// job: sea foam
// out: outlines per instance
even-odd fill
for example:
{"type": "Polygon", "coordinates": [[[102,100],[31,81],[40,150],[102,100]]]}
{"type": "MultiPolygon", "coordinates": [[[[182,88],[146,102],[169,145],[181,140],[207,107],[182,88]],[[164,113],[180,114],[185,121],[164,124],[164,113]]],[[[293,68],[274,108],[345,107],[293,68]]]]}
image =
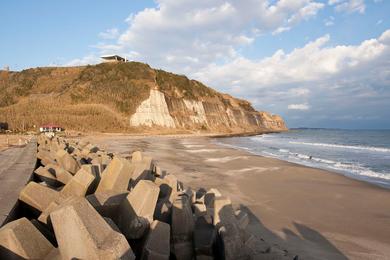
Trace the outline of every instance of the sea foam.
{"type": "Polygon", "coordinates": [[[289,141],[290,144],[306,145],[315,146],[325,147],[336,148],[348,149],[363,150],[379,152],[383,152],[390,153],[390,149],[386,148],[379,147],[363,146],[359,146],[343,145],[339,144],[319,143],[301,142],[295,141],[289,141]]]}

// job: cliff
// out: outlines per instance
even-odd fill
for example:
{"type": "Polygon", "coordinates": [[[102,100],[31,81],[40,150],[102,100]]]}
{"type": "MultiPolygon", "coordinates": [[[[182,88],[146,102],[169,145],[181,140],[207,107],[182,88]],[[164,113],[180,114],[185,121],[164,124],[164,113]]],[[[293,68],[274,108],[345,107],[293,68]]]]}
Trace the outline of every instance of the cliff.
{"type": "Polygon", "coordinates": [[[23,130],[31,130],[42,124],[50,122],[59,124],[68,129],[84,131],[139,132],[151,132],[155,131],[176,132],[180,131],[191,132],[197,131],[227,133],[259,132],[266,131],[279,131],[287,129],[283,120],[280,116],[270,114],[266,112],[258,112],[247,101],[234,98],[229,95],[220,93],[195,80],[191,80],[184,76],[153,69],[145,64],[134,62],[126,63],[104,63],[92,66],[75,67],[43,68],[30,69],[19,72],[0,71],[0,122],[8,122],[10,129],[23,130]]]}

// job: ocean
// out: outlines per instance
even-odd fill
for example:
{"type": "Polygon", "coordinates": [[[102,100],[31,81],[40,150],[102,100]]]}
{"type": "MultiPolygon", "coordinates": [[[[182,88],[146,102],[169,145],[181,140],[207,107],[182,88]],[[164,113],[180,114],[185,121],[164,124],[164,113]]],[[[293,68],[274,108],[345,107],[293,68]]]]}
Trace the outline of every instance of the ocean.
{"type": "Polygon", "coordinates": [[[275,158],[307,166],[324,169],[339,173],[349,177],[379,185],[390,189],[390,130],[350,130],[328,129],[293,129],[288,132],[245,137],[220,138],[216,141],[221,144],[247,150],[253,153],[268,157],[275,158]]]}

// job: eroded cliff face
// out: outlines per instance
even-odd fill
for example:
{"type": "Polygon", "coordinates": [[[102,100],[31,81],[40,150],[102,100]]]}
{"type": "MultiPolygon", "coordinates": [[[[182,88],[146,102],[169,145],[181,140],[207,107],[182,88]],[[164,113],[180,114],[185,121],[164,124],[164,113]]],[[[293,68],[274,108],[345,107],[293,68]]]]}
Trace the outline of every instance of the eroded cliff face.
{"type": "Polygon", "coordinates": [[[0,122],[7,122],[11,130],[36,130],[36,126],[48,123],[56,123],[69,130],[115,132],[159,132],[169,133],[186,132],[240,133],[249,132],[278,131],[287,129],[282,119],[278,116],[263,112],[257,112],[247,101],[234,98],[229,95],[220,93],[198,81],[189,79],[185,76],[151,68],[148,64],[134,62],[124,63],[104,63],[92,66],[49,68],[37,68],[16,72],[0,71],[0,122]]]}
{"type": "Polygon", "coordinates": [[[131,126],[147,126],[151,127],[154,125],[165,127],[174,128],[176,127],[174,120],[171,116],[169,112],[167,104],[163,93],[155,89],[151,89],[149,98],[142,102],[138,108],[137,108],[135,113],[131,116],[130,121],[131,126]]]}
{"type": "Polygon", "coordinates": [[[149,98],[143,101],[134,114],[130,116],[130,122],[131,126],[146,126],[150,127],[154,126],[183,129],[200,130],[207,130],[219,132],[249,132],[272,131],[279,131],[288,130],[283,120],[280,116],[270,114],[266,112],[258,112],[253,109],[248,102],[235,99],[227,95],[219,95],[211,97],[198,97],[191,99],[177,97],[164,93],[156,87],[150,90],[149,98]]]}

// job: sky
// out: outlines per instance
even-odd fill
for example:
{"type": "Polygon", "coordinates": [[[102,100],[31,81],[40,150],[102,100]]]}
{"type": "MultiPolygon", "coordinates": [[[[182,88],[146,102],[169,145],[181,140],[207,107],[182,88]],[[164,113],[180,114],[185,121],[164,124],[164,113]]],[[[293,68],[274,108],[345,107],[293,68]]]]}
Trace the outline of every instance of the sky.
{"type": "Polygon", "coordinates": [[[285,119],[289,127],[310,127],[376,129],[390,129],[390,1],[386,0],[171,0],[142,1],[138,0],[118,0],[114,1],[100,0],[33,1],[25,0],[1,0],[0,5],[0,67],[9,66],[12,71],[42,66],[70,66],[99,63],[100,55],[115,54],[125,56],[130,60],[145,62],[152,66],[200,80],[209,86],[218,90],[249,101],[257,109],[279,114],[285,119]]]}

